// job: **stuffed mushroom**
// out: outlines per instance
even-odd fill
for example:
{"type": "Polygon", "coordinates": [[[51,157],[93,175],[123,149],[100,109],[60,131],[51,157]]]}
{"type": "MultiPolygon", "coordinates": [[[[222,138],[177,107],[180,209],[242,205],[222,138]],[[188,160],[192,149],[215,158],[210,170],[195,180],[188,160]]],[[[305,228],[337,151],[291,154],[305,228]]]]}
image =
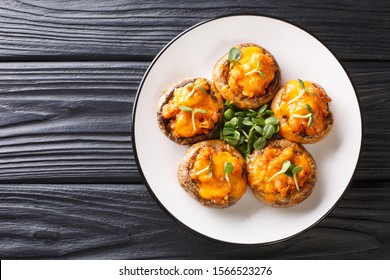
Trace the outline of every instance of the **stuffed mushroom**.
{"type": "Polygon", "coordinates": [[[251,156],[247,168],[248,182],[256,198],[270,206],[282,208],[290,207],[298,204],[305,200],[312,192],[315,186],[317,179],[317,167],[314,159],[306,149],[300,144],[284,139],[276,139],[270,141],[268,145],[262,150],[255,150],[251,156]]]}
{"type": "Polygon", "coordinates": [[[205,206],[217,208],[226,208],[233,205],[243,196],[246,191],[247,186],[246,175],[246,163],[240,152],[236,149],[220,140],[207,140],[195,144],[190,147],[185,154],[178,168],[178,181],[185,191],[192,197],[205,206]]]}
{"type": "Polygon", "coordinates": [[[280,129],[279,134],[284,138],[296,142],[306,144],[315,143],[321,140],[327,136],[333,126],[333,115],[329,107],[331,99],[320,85],[309,81],[303,81],[299,79],[287,82],[277,93],[271,104],[271,110],[279,120],[280,129]]]}
{"type": "Polygon", "coordinates": [[[213,69],[212,76],[215,87],[220,92],[224,99],[228,101],[235,106],[241,109],[255,109],[272,100],[280,86],[281,75],[279,66],[273,55],[268,51],[259,45],[251,43],[243,43],[231,48],[230,51],[218,60],[213,69]]]}
{"type": "Polygon", "coordinates": [[[193,78],[178,82],[173,85],[163,92],[159,100],[157,113],[158,125],[168,138],[180,144],[192,144],[204,140],[218,137],[218,131],[224,110],[224,102],[221,96],[215,89],[212,83],[208,80],[204,78],[193,78]]]}

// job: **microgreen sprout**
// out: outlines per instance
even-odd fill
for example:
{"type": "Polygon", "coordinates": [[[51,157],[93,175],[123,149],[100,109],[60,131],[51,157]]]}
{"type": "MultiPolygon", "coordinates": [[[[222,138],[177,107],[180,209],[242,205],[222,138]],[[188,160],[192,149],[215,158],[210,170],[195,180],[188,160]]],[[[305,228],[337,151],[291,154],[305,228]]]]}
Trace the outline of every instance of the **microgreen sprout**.
{"type": "Polygon", "coordinates": [[[298,191],[300,190],[297,180],[296,174],[302,171],[302,167],[294,167],[291,172],[294,180],[294,182],[298,191]]]}
{"type": "Polygon", "coordinates": [[[274,174],[274,175],[270,177],[272,178],[269,178],[268,182],[272,181],[275,177],[286,172],[290,167],[291,165],[291,161],[287,160],[283,162],[281,170],[280,170],[274,174]]]}
{"type": "Polygon", "coordinates": [[[281,174],[285,174],[286,176],[293,177],[295,185],[297,190],[300,190],[297,179],[296,175],[300,172],[302,171],[302,167],[297,166],[289,160],[285,160],[282,165],[282,168],[272,176],[269,178],[268,182],[272,181],[275,177],[281,174]]]}
{"type": "Polygon", "coordinates": [[[239,59],[240,59],[242,54],[240,49],[235,47],[231,48],[228,54],[229,65],[229,69],[231,69],[232,68],[234,64],[240,64],[239,59]]]}
{"type": "Polygon", "coordinates": [[[264,71],[263,73],[260,69],[261,64],[261,60],[259,58],[256,68],[246,73],[245,72],[245,76],[255,73],[261,74],[260,75],[264,80],[266,76],[265,77],[264,71]]]}
{"type": "Polygon", "coordinates": [[[230,162],[225,162],[224,166],[224,170],[225,178],[229,185],[230,187],[230,182],[229,177],[230,173],[232,173],[234,169],[233,164],[230,162]]]}
{"type": "Polygon", "coordinates": [[[257,110],[240,110],[231,105],[228,101],[225,104],[225,111],[223,121],[223,126],[220,132],[220,139],[237,148],[245,157],[248,161],[250,155],[254,149],[260,150],[264,148],[268,139],[272,138],[274,134],[279,131],[279,125],[278,127],[279,120],[274,116],[272,111],[268,110],[268,105],[266,104],[261,107],[257,110]]]}
{"type": "Polygon", "coordinates": [[[305,89],[305,86],[303,81],[302,80],[298,78],[298,80],[297,78],[298,82],[301,87],[301,88],[305,89]]]}
{"type": "Polygon", "coordinates": [[[208,112],[207,110],[201,109],[195,109],[195,110],[189,107],[185,106],[179,106],[179,109],[185,112],[191,112],[192,122],[193,127],[194,131],[196,131],[195,114],[198,113],[203,113],[203,114],[208,112]]]}
{"type": "Polygon", "coordinates": [[[213,161],[211,156],[209,156],[209,161],[210,161],[208,166],[205,168],[197,172],[196,175],[197,176],[204,172],[209,171],[209,172],[208,176],[211,177],[212,177],[213,173],[212,172],[212,167],[213,161]]]}
{"type": "Polygon", "coordinates": [[[309,113],[305,115],[293,114],[292,115],[293,117],[298,118],[304,119],[307,118],[308,120],[308,127],[311,127],[314,121],[314,116],[313,111],[310,105],[309,104],[305,104],[305,108],[307,109],[309,113]]]}
{"type": "Polygon", "coordinates": [[[313,96],[317,95],[312,91],[308,90],[305,86],[304,82],[300,79],[298,78],[297,80],[300,86],[300,90],[298,91],[298,95],[296,96],[288,102],[290,104],[297,100],[298,99],[306,92],[313,96]]]}
{"type": "Polygon", "coordinates": [[[207,93],[205,89],[199,84],[195,83],[190,83],[185,86],[184,87],[184,88],[188,88],[188,87],[192,86],[192,90],[190,92],[187,96],[187,98],[191,96],[193,95],[191,94],[194,94],[196,89],[199,89],[203,94],[207,95],[207,93]]]}
{"type": "Polygon", "coordinates": [[[305,86],[303,81],[302,80],[298,78],[298,82],[303,90],[311,95],[317,95],[312,91],[308,90],[305,86]]]}

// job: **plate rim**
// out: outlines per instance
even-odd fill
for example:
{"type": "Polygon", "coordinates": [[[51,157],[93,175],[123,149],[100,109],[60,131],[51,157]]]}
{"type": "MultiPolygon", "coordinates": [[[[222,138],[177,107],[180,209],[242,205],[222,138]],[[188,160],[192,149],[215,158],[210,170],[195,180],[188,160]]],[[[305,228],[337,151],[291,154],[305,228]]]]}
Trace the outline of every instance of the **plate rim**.
{"type": "Polygon", "coordinates": [[[232,244],[244,246],[265,246],[280,243],[294,238],[313,228],[330,214],[337,206],[344,196],[356,174],[357,168],[361,159],[362,148],[364,141],[364,125],[363,116],[361,112],[361,102],[357,94],[356,87],[354,83],[340,58],[321,40],[315,35],[310,32],[305,28],[296,23],[271,15],[243,13],[222,15],[201,21],[185,29],[169,41],[157,54],[151,62],[144,74],[139,84],[134,101],[131,118],[131,135],[132,147],[135,161],[142,180],[144,184],[155,201],[164,212],[180,225],[189,231],[207,240],[222,244],[232,244]],[[347,76],[350,83],[353,88],[360,116],[360,143],[356,163],[353,171],[345,188],[340,196],[330,209],[311,225],[292,235],[279,239],[267,242],[253,243],[245,243],[235,242],[217,239],[197,231],[180,220],[165,207],[151,188],[141,167],[138,156],[135,138],[135,119],[138,101],[145,81],[149,73],[162,54],[174,43],[181,37],[192,30],[200,26],[210,22],[226,18],[231,18],[233,17],[258,17],[267,18],[280,21],[291,25],[307,33],[315,39],[329,51],[337,61],[347,76]]]}

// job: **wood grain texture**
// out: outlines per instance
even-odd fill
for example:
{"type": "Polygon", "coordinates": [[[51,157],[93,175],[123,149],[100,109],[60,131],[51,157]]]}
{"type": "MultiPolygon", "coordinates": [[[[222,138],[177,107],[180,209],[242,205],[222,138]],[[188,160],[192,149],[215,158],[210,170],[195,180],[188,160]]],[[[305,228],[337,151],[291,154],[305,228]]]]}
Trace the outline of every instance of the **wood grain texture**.
{"type": "Polygon", "coordinates": [[[386,259],[390,257],[390,190],[387,182],[380,181],[370,182],[354,181],[337,207],[326,218],[313,228],[296,237],[285,242],[264,246],[247,246],[217,243],[198,236],[184,228],[173,220],[159,208],[143,185],[103,185],[62,184],[32,185],[1,185],[0,192],[0,258],[49,258],[72,259],[206,259],[344,259],[386,259]]]}
{"type": "Polygon", "coordinates": [[[354,84],[360,104],[363,123],[363,140],[360,160],[356,172],[356,179],[369,179],[374,180],[379,179],[390,180],[390,164],[383,160],[390,157],[390,126],[388,125],[387,118],[390,106],[390,97],[387,88],[390,84],[390,63],[385,62],[377,63],[372,63],[366,62],[364,63],[345,63],[345,67],[350,74],[351,79],[354,84]]]}
{"type": "Polygon", "coordinates": [[[146,68],[147,63],[45,63],[25,64],[0,64],[0,180],[11,180],[31,182],[31,180],[63,182],[101,181],[110,180],[110,182],[125,181],[140,181],[131,146],[131,115],[135,94],[142,75],[146,68]]]}
{"type": "MultiPolygon", "coordinates": [[[[31,183],[36,182],[45,183],[90,183],[141,182],[131,145],[131,115],[137,87],[148,65],[148,62],[116,62],[78,63],[4,63],[0,66],[0,183],[31,183]]],[[[364,123],[364,141],[360,161],[356,174],[356,179],[389,179],[390,165],[383,162],[383,157],[390,157],[390,131],[385,121],[390,103],[390,96],[387,90],[390,86],[390,63],[350,63],[345,64],[355,85],[360,100],[364,123]]]]}
{"type": "Polygon", "coordinates": [[[375,1],[306,1],[293,2],[285,0],[281,1],[255,1],[243,0],[238,2],[232,0],[212,2],[206,0],[186,2],[176,0],[166,1],[144,1],[122,0],[100,1],[84,0],[58,1],[36,0],[0,0],[0,59],[10,61],[36,61],[51,60],[55,61],[76,60],[150,60],[174,37],[189,27],[202,21],[217,17],[234,14],[251,14],[266,15],[284,19],[300,26],[312,33],[334,50],[337,55],[344,59],[359,59],[390,60],[388,48],[390,44],[390,33],[388,29],[390,22],[390,2],[385,0],[375,1]]]}

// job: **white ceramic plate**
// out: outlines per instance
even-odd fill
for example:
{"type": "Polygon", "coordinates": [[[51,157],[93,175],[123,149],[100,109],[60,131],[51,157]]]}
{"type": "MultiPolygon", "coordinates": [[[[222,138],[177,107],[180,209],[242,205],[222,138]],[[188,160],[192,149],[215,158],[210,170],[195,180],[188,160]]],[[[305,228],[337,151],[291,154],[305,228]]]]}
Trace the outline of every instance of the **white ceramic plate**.
{"type": "Polygon", "coordinates": [[[162,207],[182,224],[201,235],[220,241],[243,244],[264,244],[283,240],[299,234],[316,224],[334,208],[346,189],[353,175],[360,153],[362,133],[361,118],[358,101],[352,84],[346,72],[328,48],[307,32],[293,25],[277,19],[260,16],[230,16],[203,22],[188,29],[171,41],[157,56],[151,64],[140,85],[133,111],[133,147],[139,168],[151,192],[162,207]],[[318,181],[312,195],[301,204],[287,209],[278,209],[269,207],[256,200],[249,189],[242,199],[235,205],[227,209],[215,209],[203,207],[186,193],[179,185],[176,177],[178,165],[187,147],[179,145],[169,140],[158,128],[156,114],[156,104],[163,90],[173,83],[186,78],[203,76],[210,79],[213,67],[217,60],[233,46],[246,41],[258,44],[269,50],[279,63],[282,75],[282,84],[291,79],[310,80],[322,85],[332,99],[331,108],[336,123],[328,137],[319,143],[305,146],[315,159],[318,167],[318,181]]]}

